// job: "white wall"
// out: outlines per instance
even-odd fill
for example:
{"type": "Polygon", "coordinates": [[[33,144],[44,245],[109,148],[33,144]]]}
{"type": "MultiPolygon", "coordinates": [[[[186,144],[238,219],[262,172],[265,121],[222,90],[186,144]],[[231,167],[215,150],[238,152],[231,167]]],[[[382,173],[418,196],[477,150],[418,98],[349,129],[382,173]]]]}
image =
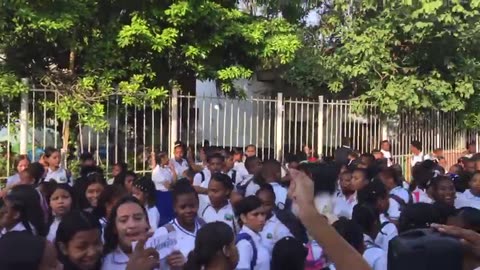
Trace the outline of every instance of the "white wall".
{"type": "Polygon", "coordinates": [[[272,143],[274,134],[273,124],[273,120],[275,116],[274,103],[257,99],[251,99],[254,97],[270,95],[272,87],[270,83],[259,82],[254,78],[250,80],[238,80],[234,82],[235,87],[244,90],[247,98],[243,100],[225,98],[217,89],[214,81],[196,81],[196,103],[195,105],[198,110],[197,140],[201,142],[208,139],[212,145],[219,145],[243,147],[249,144],[255,144],[261,147],[273,147],[272,143]]]}

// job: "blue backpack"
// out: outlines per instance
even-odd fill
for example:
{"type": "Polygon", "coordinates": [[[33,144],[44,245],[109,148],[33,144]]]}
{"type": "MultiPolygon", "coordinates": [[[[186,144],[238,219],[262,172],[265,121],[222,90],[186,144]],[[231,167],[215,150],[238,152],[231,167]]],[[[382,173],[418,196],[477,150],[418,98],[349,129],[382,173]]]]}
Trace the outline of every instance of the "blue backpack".
{"type": "Polygon", "coordinates": [[[250,264],[250,269],[253,270],[256,265],[257,257],[258,256],[257,252],[257,248],[252,238],[249,234],[245,233],[239,233],[236,238],[236,244],[242,240],[245,240],[249,242],[252,247],[253,255],[250,264]]]}

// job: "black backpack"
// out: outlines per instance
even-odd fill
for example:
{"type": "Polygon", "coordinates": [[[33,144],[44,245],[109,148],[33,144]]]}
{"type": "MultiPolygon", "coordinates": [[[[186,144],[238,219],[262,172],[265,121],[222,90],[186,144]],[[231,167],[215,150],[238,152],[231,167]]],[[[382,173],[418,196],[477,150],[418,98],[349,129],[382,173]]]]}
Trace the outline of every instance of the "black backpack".
{"type": "Polygon", "coordinates": [[[389,197],[396,201],[400,206],[400,210],[402,213],[404,209],[409,205],[413,203],[413,198],[411,194],[412,193],[408,193],[409,195],[409,199],[408,203],[404,203],[406,202],[401,198],[398,196],[394,194],[390,194],[389,197]]]}
{"type": "Polygon", "coordinates": [[[388,270],[450,270],[463,268],[463,257],[464,257],[462,245],[458,239],[441,234],[431,229],[416,229],[404,233],[391,240],[389,244],[388,263],[388,270]]]}

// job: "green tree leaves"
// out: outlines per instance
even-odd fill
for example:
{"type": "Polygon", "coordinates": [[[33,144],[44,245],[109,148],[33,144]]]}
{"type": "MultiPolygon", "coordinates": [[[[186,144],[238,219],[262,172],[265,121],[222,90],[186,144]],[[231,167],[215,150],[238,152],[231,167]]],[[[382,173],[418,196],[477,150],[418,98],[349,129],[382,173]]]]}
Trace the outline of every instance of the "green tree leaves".
{"type": "MultiPolygon", "coordinates": [[[[104,128],[106,123],[103,119],[106,104],[112,95],[119,94],[124,97],[120,100],[126,105],[137,105],[145,103],[156,108],[161,107],[173,84],[188,85],[182,82],[194,79],[211,79],[219,81],[223,91],[234,94],[232,81],[241,78],[249,78],[257,68],[275,68],[290,62],[301,45],[301,40],[297,34],[297,28],[282,18],[269,19],[242,12],[235,5],[235,1],[194,1],[184,0],[162,1],[157,0],[117,1],[80,0],[76,1],[22,1],[0,0],[0,54],[4,54],[0,67],[3,72],[0,77],[0,94],[17,95],[26,89],[17,80],[22,77],[29,77],[37,85],[43,85],[58,91],[58,105],[50,101],[49,108],[56,106],[62,121],[74,120],[83,125],[91,125],[98,130],[104,128]]],[[[194,92],[194,89],[181,89],[186,92],[194,92]]]]}
{"type": "Polygon", "coordinates": [[[479,99],[480,55],[479,47],[480,27],[480,9],[477,1],[453,1],[448,4],[440,0],[426,0],[407,3],[391,1],[379,5],[366,2],[357,3],[353,7],[349,1],[335,1],[333,6],[323,15],[321,26],[304,30],[305,45],[296,56],[285,76],[287,80],[309,95],[326,95],[330,97],[355,98],[361,104],[372,103],[378,105],[382,113],[393,114],[405,109],[423,110],[432,108],[444,111],[461,111],[465,113],[465,123],[471,124],[479,121],[467,119],[473,110],[480,114],[479,106],[474,106],[479,99]],[[319,37],[317,41],[312,42],[311,36],[319,37]]]}

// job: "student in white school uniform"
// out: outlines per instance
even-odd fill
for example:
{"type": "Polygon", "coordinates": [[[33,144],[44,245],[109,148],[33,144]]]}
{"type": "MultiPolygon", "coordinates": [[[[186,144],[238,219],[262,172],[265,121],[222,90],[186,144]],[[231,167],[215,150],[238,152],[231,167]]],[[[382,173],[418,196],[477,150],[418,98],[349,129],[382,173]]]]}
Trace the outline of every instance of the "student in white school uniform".
{"type": "MultiPolygon", "coordinates": [[[[433,203],[432,199],[427,192],[427,187],[429,180],[433,179],[434,175],[431,169],[427,168],[422,164],[421,166],[415,166],[412,170],[412,176],[413,180],[410,185],[409,190],[411,191],[412,197],[414,203],[433,203]]],[[[425,162],[430,162],[429,160],[425,162]]]]}
{"type": "Polygon", "coordinates": [[[337,217],[342,217],[351,218],[351,213],[352,215],[353,208],[357,203],[357,197],[356,192],[353,186],[352,179],[352,173],[347,171],[342,173],[341,173],[339,177],[340,181],[339,185],[341,191],[337,193],[333,201],[333,209],[332,214],[337,217]]]}
{"type": "Polygon", "coordinates": [[[275,199],[276,197],[275,203],[276,207],[284,210],[287,199],[287,195],[288,191],[285,187],[281,186],[279,182],[281,179],[281,164],[277,160],[273,160],[268,160],[263,163],[261,171],[261,175],[263,179],[266,183],[271,185],[275,193],[275,199]]]}
{"type": "Polygon", "coordinates": [[[410,162],[410,166],[413,167],[418,163],[422,163],[425,159],[424,155],[422,151],[422,145],[420,141],[412,141],[410,147],[410,149],[412,153],[412,157],[410,162]]]}
{"type": "Polygon", "coordinates": [[[430,181],[429,190],[431,190],[431,196],[435,203],[439,203],[451,208],[452,209],[456,209],[453,207],[458,206],[456,195],[456,191],[453,182],[449,176],[440,176],[434,178],[430,181]]]}
{"type": "Polygon", "coordinates": [[[467,189],[462,195],[460,200],[462,204],[457,206],[461,207],[470,207],[478,209],[480,209],[480,172],[476,172],[470,179],[469,184],[470,189],[467,189]]]}
{"type": "Polygon", "coordinates": [[[165,153],[161,153],[157,154],[153,154],[150,161],[150,166],[152,169],[152,180],[155,184],[156,190],[160,191],[165,192],[169,189],[171,184],[177,179],[176,169],[173,164],[168,158],[168,155],[165,153]]]}
{"type": "Polygon", "coordinates": [[[0,229],[1,227],[0,237],[11,232],[26,231],[34,235],[42,236],[46,236],[48,228],[46,228],[44,213],[40,204],[40,194],[31,185],[19,185],[13,187],[7,195],[3,198],[2,217],[0,220],[0,229]]]}
{"type": "Polygon", "coordinates": [[[147,232],[149,231],[148,216],[146,210],[142,204],[134,197],[129,196],[122,199],[113,207],[111,217],[105,229],[105,253],[107,254],[104,259],[102,265],[102,270],[125,270],[129,261],[129,257],[132,253],[132,243],[138,241],[147,237],[147,232]]]}
{"type": "Polygon", "coordinates": [[[261,234],[266,221],[266,217],[263,208],[261,200],[255,196],[248,196],[240,201],[236,206],[235,212],[242,226],[242,228],[236,238],[236,244],[239,254],[239,262],[236,269],[241,270],[253,269],[254,270],[270,270],[270,262],[271,258],[267,248],[263,244],[263,240],[261,234]]]}
{"type": "Polygon", "coordinates": [[[236,184],[242,181],[237,176],[237,172],[234,168],[234,161],[233,152],[227,149],[223,149],[222,151],[221,149],[221,153],[224,157],[224,161],[223,165],[222,172],[226,174],[231,178],[233,183],[236,184]]]}
{"type": "Polygon", "coordinates": [[[376,244],[374,240],[377,236],[380,231],[380,226],[379,214],[373,206],[366,204],[361,205],[357,204],[354,208],[352,215],[352,220],[360,226],[363,232],[364,244],[363,258],[364,258],[373,270],[387,270],[387,255],[386,251],[376,244]]]}
{"type": "Polygon", "coordinates": [[[203,169],[202,171],[198,173],[194,176],[193,185],[194,188],[199,195],[200,205],[199,204],[200,209],[204,209],[204,208],[209,202],[208,195],[207,197],[208,191],[208,187],[212,174],[217,173],[221,173],[222,167],[223,169],[225,159],[221,154],[215,153],[208,156],[207,160],[208,164],[207,168],[203,169]]]}
{"type": "Polygon", "coordinates": [[[379,178],[385,186],[389,194],[391,201],[388,213],[390,219],[398,220],[400,214],[402,209],[406,207],[406,205],[413,202],[413,198],[407,190],[403,188],[402,183],[402,179],[398,175],[394,168],[389,167],[382,170],[379,174],[379,178]]]}
{"type": "Polygon", "coordinates": [[[160,214],[156,206],[155,190],[155,186],[152,180],[146,177],[142,177],[133,182],[133,186],[132,195],[138,199],[144,206],[147,211],[148,219],[150,227],[150,231],[154,231],[158,228],[160,220],[160,214]]]}
{"type": "Polygon", "coordinates": [[[188,260],[183,269],[186,270],[196,270],[200,269],[209,270],[213,269],[234,270],[238,262],[238,251],[235,245],[235,238],[230,226],[229,226],[223,222],[216,221],[218,222],[209,223],[205,225],[198,231],[195,243],[195,246],[188,256],[188,260]]]}
{"type": "Polygon", "coordinates": [[[379,217],[380,225],[379,231],[377,235],[374,239],[374,243],[380,247],[386,252],[388,253],[388,249],[389,243],[392,239],[398,235],[398,231],[396,226],[391,220],[387,213],[389,207],[390,201],[388,193],[386,188],[382,182],[378,180],[374,180],[361,190],[359,190],[357,194],[358,204],[362,205],[367,204],[373,207],[377,213],[380,213],[379,217]]]}
{"type": "Polygon", "coordinates": [[[236,182],[239,183],[243,181],[249,177],[249,174],[243,161],[243,157],[244,157],[242,149],[238,148],[234,148],[232,152],[233,152],[233,157],[234,165],[233,169],[236,171],[237,175],[236,182]]]}
{"type": "Polygon", "coordinates": [[[177,173],[172,161],[170,161],[166,153],[157,153],[159,154],[152,153],[150,160],[150,166],[152,169],[152,181],[154,182],[156,190],[155,194],[157,205],[156,205],[161,217],[161,224],[164,224],[172,219],[174,216],[172,208],[172,200],[171,193],[169,189],[172,184],[177,178],[177,173]]]}
{"type": "Polygon", "coordinates": [[[61,159],[61,155],[60,151],[52,147],[47,147],[44,151],[44,158],[48,164],[47,174],[45,178],[46,183],[53,180],[59,183],[65,183],[72,184],[70,172],[69,172],[60,166],[61,159]]]}
{"type": "Polygon", "coordinates": [[[209,202],[203,209],[199,209],[199,216],[207,223],[218,221],[224,222],[230,226],[235,233],[239,232],[239,227],[236,222],[233,207],[229,200],[232,191],[234,187],[232,181],[228,175],[217,173],[212,175],[208,188],[208,192],[209,202]]]}
{"type": "Polygon", "coordinates": [[[63,269],[67,270],[78,269],[100,269],[102,264],[101,260],[102,258],[103,244],[101,238],[100,224],[97,218],[91,214],[83,211],[73,210],[64,216],[58,228],[54,244],[58,247],[57,252],[59,261],[63,264],[63,269]]]}
{"type": "Polygon", "coordinates": [[[245,166],[249,174],[247,178],[241,183],[236,186],[236,191],[245,196],[255,195],[256,191],[259,189],[259,185],[256,182],[256,178],[258,178],[262,168],[262,162],[258,157],[252,156],[254,157],[250,157],[246,158],[245,162],[245,166]]]}
{"type": "Polygon", "coordinates": [[[46,196],[49,198],[49,205],[51,210],[51,214],[49,218],[49,229],[48,234],[46,238],[51,242],[54,243],[58,227],[63,217],[71,211],[71,209],[74,209],[73,194],[73,189],[67,184],[59,184],[50,191],[52,192],[46,196]]]}
{"type": "Polygon", "coordinates": [[[275,194],[272,187],[269,185],[262,185],[258,191],[257,191],[256,195],[262,202],[266,217],[266,221],[263,229],[260,234],[262,238],[262,244],[268,249],[270,256],[276,243],[280,240],[285,237],[292,236],[290,231],[277,217],[273,212],[275,205],[275,194]]]}
{"type": "Polygon", "coordinates": [[[175,168],[176,174],[180,176],[184,174],[182,173],[187,170],[189,168],[189,164],[187,160],[185,159],[184,158],[184,148],[183,144],[179,143],[177,143],[174,147],[174,157],[171,161],[173,164],[175,168]]]}
{"type": "Polygon", "coordinates": [[[19,183],[20,181],[20,173],[27,169],[30,163],[30,161],[27,155],[18,155],[15,159],[15,163],[16,173],[13,175],[8,177],[6,182],[6,186],[8,187],[12,187],[14,185],[19,183]]]}
{"type": "Polygon", "coordinates": [[[188,254],[194,249],[196,236],[198,231],[205,223],[205,221],[197,216],[199,202],[197,194],[191,185],[187,180],[182,179],[176,182],[172,189],[174,212],[175,210],[176,218],[162,227],[158,228],[154,233],[153,238],[175,232],[175,237],[176,243],[173,248],[173,252],[164,259],[161,260],[161,269],[182,268],[186,262],[188,254]]]}

